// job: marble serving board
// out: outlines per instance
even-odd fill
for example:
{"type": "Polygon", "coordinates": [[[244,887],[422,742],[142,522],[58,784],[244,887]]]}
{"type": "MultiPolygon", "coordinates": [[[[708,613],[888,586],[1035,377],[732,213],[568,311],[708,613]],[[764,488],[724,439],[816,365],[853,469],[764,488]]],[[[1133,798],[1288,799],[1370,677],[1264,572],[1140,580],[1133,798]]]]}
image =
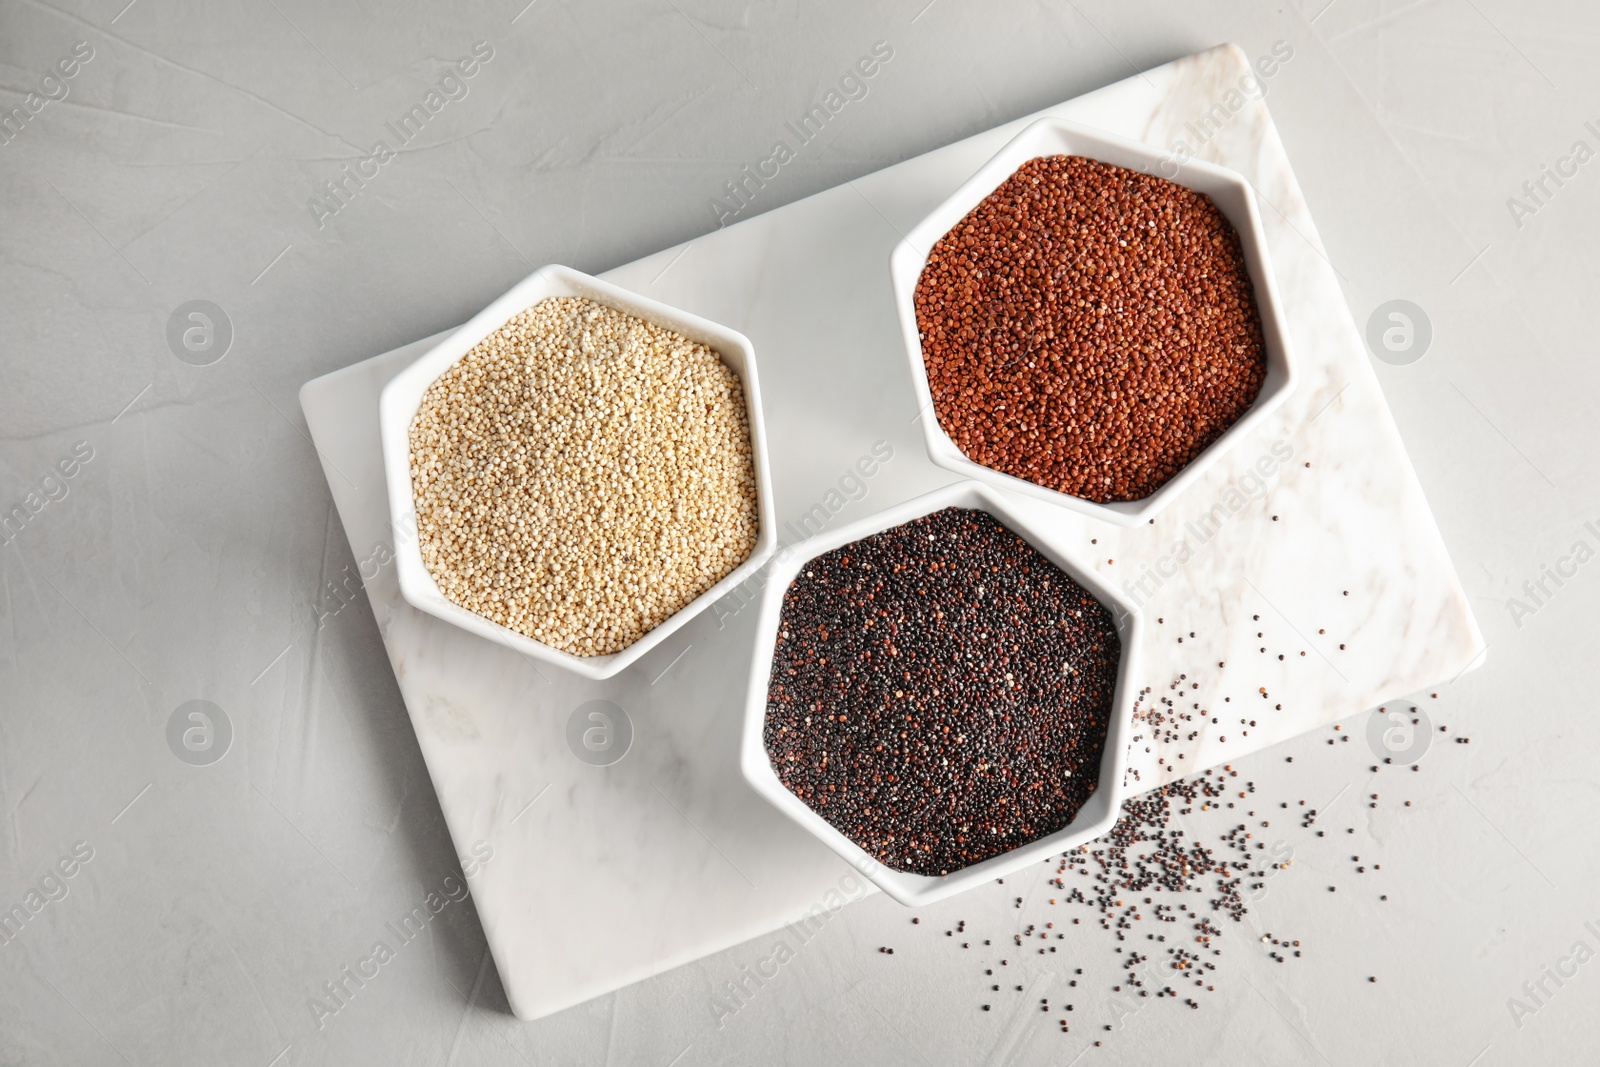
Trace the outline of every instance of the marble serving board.
{"type": "MultiPolygon", "coordinates": [[[[1147,787],[1256,750],[1455,677],[1475,663],[1483,644],[1264,102],[1232,92],[1249,68],[1240,50],[1220,46],[608,272],[608,280],[739,329],[752,339],[761,368],[781,540],[787,543],[955,480],[925,458],[891,295],[887,259],[900,237],[1034,117],[1055,114],[1164,147],[1199,140],[1185,124],[1213,116],[1198,156],[1236,169],[1256,186],[1300,375],[1295,395],[1150,525],[1121,530],[1033,500],[1016,500],[1057,542],[1133,592],[1153,619],[1143,657],[1151,707],[1194,719],[1137,731],[1129,773],[1147,787]]],[[[471,880],[472,894],[512,1010],[532,1020],[780,927],[810,910],[862,895],[852,870],[751,792],[739,776],[738,734],[753,642],[754,594],[729,596],[628,671],[606,682],[585,682],[461,631],[405,605],[386,556],[391,540],[376,421],[377,395],[389,378],[436,340],[432,337],[307,383],[300,398],[353,553],[362,560],[367,592],[459,855],[492,855],[471,880]],[[576,741],[597,708],[613,721],[609,752],[597,757],[576,741]]]]}

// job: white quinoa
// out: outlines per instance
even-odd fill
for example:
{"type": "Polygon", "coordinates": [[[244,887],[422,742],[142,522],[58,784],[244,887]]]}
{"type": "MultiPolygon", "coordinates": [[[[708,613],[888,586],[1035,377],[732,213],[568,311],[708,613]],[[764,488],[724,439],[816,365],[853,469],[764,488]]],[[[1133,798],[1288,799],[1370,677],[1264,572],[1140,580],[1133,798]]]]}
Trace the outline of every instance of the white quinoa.
{"type": "Polygon", "coordinates": [[[430,385],[410,429],[411,469],[422,558],[445,596],[460,606],[552,647],[583,657],[616,653],[639,639],[744,562],[755,546],[759,528],[757,493],[743,383],[710,349],[670,330],[581,298],[548,298],[509,320],[430,385]]]}

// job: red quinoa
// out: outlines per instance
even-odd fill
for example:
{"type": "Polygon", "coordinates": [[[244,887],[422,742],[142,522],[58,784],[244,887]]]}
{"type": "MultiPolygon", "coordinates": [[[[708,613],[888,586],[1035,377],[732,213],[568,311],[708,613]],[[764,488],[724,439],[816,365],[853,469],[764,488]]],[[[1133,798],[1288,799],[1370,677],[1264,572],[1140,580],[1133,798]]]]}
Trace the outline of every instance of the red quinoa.
{"type": "Polygon", "coordinates": [[[1241,417],[1255,400],[1267,374],[1262,328],[1238,234],[1208,197],[1161,178],[1075,156],[1053,156],[1028,161],[935,244],[916,288],[915,303],[926,369],[938,422],[960,450],[975,463],[1096,503],[1137,500],[1157,490],[1241,417]]]}

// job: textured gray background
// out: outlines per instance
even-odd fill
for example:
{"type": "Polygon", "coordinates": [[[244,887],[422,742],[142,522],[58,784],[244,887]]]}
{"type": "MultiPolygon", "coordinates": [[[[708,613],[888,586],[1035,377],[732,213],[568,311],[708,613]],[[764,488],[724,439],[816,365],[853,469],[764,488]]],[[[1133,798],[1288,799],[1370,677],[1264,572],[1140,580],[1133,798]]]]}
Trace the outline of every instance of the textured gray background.
{"type": "Polygon", "coordinates": [[[0,903],[17,904],[78,841],[94,856],[0,954],[0,1064],[356,1064],[1068,1063],[1097,1037],[1080,1062],[1552,1063],[1594,1061],[1600,963],[1587,963],[1535,1003],[1521,989],[1600,928],[1592,668],[1600,563],[1587,563],[1532,615],[1514,621],[1506,603],[1597,523],[1594,331],[1600,162],[1590,162],[1518,226],[1505,201],[1600,123],[1599,10],[1578,0],[1520,5],[1509,0],[1077,3],[601,3],[319,4],[309,0],[0,2],[0,103],[11,109],[81,40],[95,55],[0,153],[0,508],[21,503],[80,441],[94,454],[0,553],[0,903]],[[1017,995],[1006,1001],[940,934],[957,919],[997,939],[1044,913],[1014,910],[1009,885],[928,909],[914,935],[899,907],[879,898],[847,908],[738,1014],[717,1024],[712,996],[770,950],[758,941],[532,1025],[509,1017],[471,905],[452,906],[320,1030],[307,1002],[381,926],[460,871],[365,601],[341,607],[325,583],[357,563],[340,531],[294,395],[304,380],[458,323],[544,261],[598,272],[714,228],[711,199],[877,40],[896,58],[748,210],[763,211],[1222,40],[1259,55],[1281,38],[1295,47],[1268,99],[1358,324],[1387,299],[1412,299],[1432,320],[1433,348],[1415,365],[1377,369],[1490,644],[1488,663],[1426,704],[1472,745],[1437,744],[1421,771],[1366,789],[1367,746],[1307,738],[1244,763],[1262,804],[1337,801],[1324,839],[1284,828],[1295,858],[1244,926],[1226,930],[1222,973],[1199,1011],[1155,1000],[1108,1032],[1114,944],[1086,919],[1068,953],[1084,969],[1071,1036],[1017,995]],[[495,57],[355,201],[319,229],[306,202],[480,40],[495,57]],[[223,307],[236,333],[225,359],[202,368],[175,359],[164,338],[172,310],[197,298],[223,307]],[[194,767],[168,750],[168,717],[195,698],[216,702],[235,732],[223,761],[194,767]],[[1301,937],[1306,956],[1276,965],[1258,936],[1301,937]],[[1350,855],[1383,864],[1383,874],[1353,875],[1350,855]],[[1508,997],[1538,1008],[1514,1019],[1508,997]]]}

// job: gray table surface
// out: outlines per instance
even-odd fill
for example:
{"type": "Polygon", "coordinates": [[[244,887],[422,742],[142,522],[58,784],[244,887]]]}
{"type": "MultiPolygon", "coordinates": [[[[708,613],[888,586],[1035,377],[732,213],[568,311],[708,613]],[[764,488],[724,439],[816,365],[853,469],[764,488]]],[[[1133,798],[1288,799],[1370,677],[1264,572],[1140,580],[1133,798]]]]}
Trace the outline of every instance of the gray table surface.
{"type": "Polygon", "coordinates": [[[1600,567],[1573,546],[1600,547],[1594,347],[1600,133],[1599,9],[1577,2],[1149,2],[811,4],[487,2],[438,5],[0,0],[0,106],[19,109],[0,149],[0,509],[22,508],[0,550],[0,906],[29,916],[0,946],[0,1064],[352,1064],[1069,1063],[1523,1063],[1592,1063],[1600,1030],[1600,909],[1588,822],[1600,811],[1592,698],[1582,682],[1593,659],[1600,567]],[[956,919],[1010,940],[1015,886],[992,886],[927,911],[920,928],[882,897],[848,907],[734,1015],[719,1018],[713,998],[770,950],[747,944],[535,1024],[510,1017],[471,905],[454,905],[329,1018],[308,1007],[347,962],[326,947],[330,931],[382,924],[460,871],[366,602],[334,598],[327,582],[359,564],[341,533],[294,395],[305,380],[458,323],[543,261],[598,272],[715,228],[723,187],[880,40],[896,58],[747,209],[755,214],[1222,40],[1259,55],[1281,39],[1294,49],[1268,100],[1358,325],[1394,298],[1420,306],[1433,336],[1420,360],[1378,372],[1489,643],[1488,662],[1423,705],[1471,745],[1436,739],[1420,773],[1367,775],[1368,747],[1309,736],[1241,763],[1263,806],[1340,797],[1319,827],[1282,831],[1295,861],[1224,944],[1217,986],[1197,1011],[1163,999],[1126,1016],[1111,1005],[1115,944],[1086,918],[1069,951],[1081,967],[1071,1036],[1017,993],[1005,1000],[941,935],[956,919]],[[425,128],[333,212],[310,205],[480,42],[493,57],[445,88],[425,128]],[[183,761],[168,722],[199,698],[220,707],[233,736],[183,761]],[[212,301],[217,334],[169,344],[169,323],[190,300],[212,301]],[[1301,938],[1305,957],[1275,964],[1259,936],[1301,938]],[[1383,867],[1357,876],[1352,855],[1383,867]]]}

